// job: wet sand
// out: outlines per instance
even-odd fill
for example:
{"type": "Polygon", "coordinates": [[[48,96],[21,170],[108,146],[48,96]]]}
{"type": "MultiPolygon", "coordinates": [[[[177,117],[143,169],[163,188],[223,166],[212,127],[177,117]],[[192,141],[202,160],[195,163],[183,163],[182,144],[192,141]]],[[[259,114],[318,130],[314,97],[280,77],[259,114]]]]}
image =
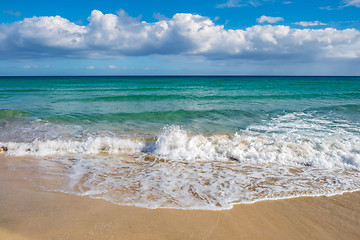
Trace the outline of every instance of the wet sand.
{"type": "Polygon", "coordinates": [[[30,169],[13,168],[15,163],[22,160],[0,156],[0,239],[12,240],[71,239],[360,239],[360,192],[348,193],[331,197],[306,197],[282,200],[257,202],[253,204],[246,204],[236,205],[232,210],[215,211],[158,209],[154,210],[116,205],[105,201],[54,192],[46,192],[33,185],[29,180],[32,174],[37,174],[30,169]]]}

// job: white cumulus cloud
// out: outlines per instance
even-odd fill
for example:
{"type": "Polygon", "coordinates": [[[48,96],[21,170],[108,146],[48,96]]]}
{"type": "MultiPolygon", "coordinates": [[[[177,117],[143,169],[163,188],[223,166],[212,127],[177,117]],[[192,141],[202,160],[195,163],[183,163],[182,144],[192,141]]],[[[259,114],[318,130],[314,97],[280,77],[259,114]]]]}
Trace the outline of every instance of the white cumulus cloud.
{"type": "MultiPolygon", "coordinates": [[[[210,18],[194,14],[178,13],[170,18],[166,18],[150,23],[129,16],[123,11],[119,11],[117,15],[113,14],[105,14],[95,9],[89,18],[89,25],[81,26],[59,16],[25,18],[23,21],[0,25],[0,59],[17,59],[70,58],[114,58],[126,56],[169,55],[198,56],[213,60],[240,59],[262,61],[268,59],[274,59],[286,61],[290,59],[295,60],[321,59],[332,58],[360,58],[360,31],[353,29],[338,30],[333,28],[319,29],[298,29],[287,26],[257,25],[244,29],[225,29],[223,25],[216,25],[210,18]]],[[[267,22],[273,22],[280,19],[267,17],[267,22]]],[[[265,22],[264,17],[261,22],[265,22]]]]}
{"type": "Polygon", "coordinates": [[[266,22],[271,23],[275,23],[280,21],[284,21],[285,20],[281,17],[276,17],[266,16],[264,15],[259,18],[257,20],[258,23],[264,23],[266,22]]]}

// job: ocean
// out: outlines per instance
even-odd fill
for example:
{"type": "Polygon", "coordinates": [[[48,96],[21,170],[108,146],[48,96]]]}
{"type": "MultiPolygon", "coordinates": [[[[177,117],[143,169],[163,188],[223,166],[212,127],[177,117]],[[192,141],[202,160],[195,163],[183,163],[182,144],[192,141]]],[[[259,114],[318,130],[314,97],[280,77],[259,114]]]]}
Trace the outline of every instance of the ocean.
{"type": "Polygon", "coordinates": [[[196,209],[218,210],[232,208],[234,204],[249,203],[263,200],[288,198],[302,196],[325,196],[360,190],[360,77],[212,76],[167,76],[125,77],[98,76],[94,77],[0,77],[0,146],[7,158],[25,158],[26,162],[14,166],[34,169],[36,173],[28,180],[42,189],[103,199],[116,204],[152,208],[196,209]]]}

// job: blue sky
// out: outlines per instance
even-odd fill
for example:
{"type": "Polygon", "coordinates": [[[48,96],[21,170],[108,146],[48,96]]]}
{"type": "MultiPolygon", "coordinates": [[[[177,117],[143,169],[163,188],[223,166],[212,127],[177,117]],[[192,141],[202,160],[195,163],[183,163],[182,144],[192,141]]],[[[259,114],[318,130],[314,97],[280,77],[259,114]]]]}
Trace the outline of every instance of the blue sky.
{"type": "Polygon", "coordinates": [[[108,0],[96,1],[42,1],[7,1],[0,6],[0,75],[139,75],[178,74],[273,75],[360,75],[360,0],[329,1],[287,0],[230,0],[208,1],[204,0],[144,1],[112,1],[108,0]]]}

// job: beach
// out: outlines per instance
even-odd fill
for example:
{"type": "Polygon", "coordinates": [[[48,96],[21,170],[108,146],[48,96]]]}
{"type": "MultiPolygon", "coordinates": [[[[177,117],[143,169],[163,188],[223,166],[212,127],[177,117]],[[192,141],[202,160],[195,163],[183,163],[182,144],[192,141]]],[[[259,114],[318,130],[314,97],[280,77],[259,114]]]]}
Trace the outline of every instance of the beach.
{"type": "Polygon", "coordinates": [[[360,0],[320,1],[221,0],[213,1],[42,1],[20,1],[3,1],[0,17],[0,240],[123,240],[222,239],[267,240],[314,240],[360,240],[360,0]]]}
{"type": "Polygon", "coordinates": [[[0,156],[0,239],[18,240],[62,239],[360,239],[360,193],[356,192],[328,197],[302,197],[280,200],[262,201],[251,204],[243,204],[235,205],[231,210],[219,210],[215,211],[197,210],[152,209],[116,205],[100,199],[91,199],[85,196],[78,196],[57,192],[44,191],[35,186],[28,180],[34,172],[25,168],[18,168],[14,170],[13,166],[24,161],[24,158],[12,158],[0,156]]]}
{"type": "Polygon", "coordinates": [[[100,77],[1,77],[0,112],[0,223],[1,239],[248,239],[359,239],[360,235],[360,121],[360,86],[358,77],[200,77],[100,77]]]}

